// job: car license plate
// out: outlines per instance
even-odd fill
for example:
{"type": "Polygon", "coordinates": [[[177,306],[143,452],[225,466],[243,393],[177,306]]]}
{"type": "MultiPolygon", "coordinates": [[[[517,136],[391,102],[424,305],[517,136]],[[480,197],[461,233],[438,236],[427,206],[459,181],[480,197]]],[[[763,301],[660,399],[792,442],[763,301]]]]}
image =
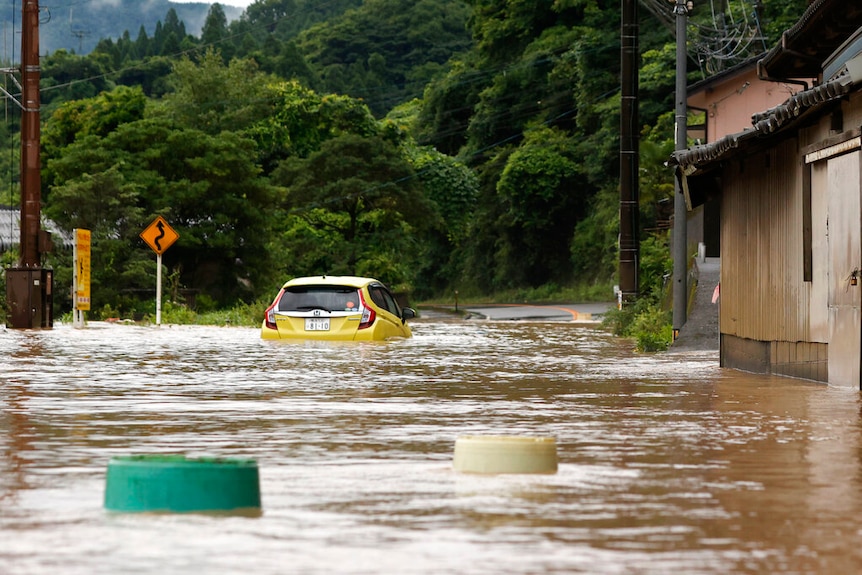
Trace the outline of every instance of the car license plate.
{"type": "Polygon", "coordinates": [[[305,331],[328,331],[330,328],[330,318],[305,318],[305,331]]]}

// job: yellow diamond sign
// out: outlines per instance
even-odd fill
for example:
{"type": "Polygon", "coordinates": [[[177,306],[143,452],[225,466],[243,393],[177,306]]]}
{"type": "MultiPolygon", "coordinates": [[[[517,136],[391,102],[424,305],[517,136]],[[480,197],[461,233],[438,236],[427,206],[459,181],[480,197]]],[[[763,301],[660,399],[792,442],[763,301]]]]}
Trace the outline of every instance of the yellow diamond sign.
{"type": "Polygon", "coordinates": [[[157,216],[155,220],[139,235],[151,248],[155,253],[161,255],[165,251],[179,238],[179,234],[172,228],[162,216],[157,216]]]}

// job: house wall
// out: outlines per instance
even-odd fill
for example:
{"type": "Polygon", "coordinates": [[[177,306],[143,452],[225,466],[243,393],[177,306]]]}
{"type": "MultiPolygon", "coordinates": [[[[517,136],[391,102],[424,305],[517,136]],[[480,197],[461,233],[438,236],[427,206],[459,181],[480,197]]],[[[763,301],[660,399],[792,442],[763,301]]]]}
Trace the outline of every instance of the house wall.
{"type": "MultiPolygon", "coordinates": [[[[687,103],[689,107],[705,110],[706,139],[703,143],[713,142],[729,134],[741,132],[752,127],[752,115],[782,104],[793,94],[801,90],[803,86],[799,84],[789,84],[760,80],[756,72],[756,68],[753,64],[747,69],[742,69],[732,75],[719,77],[701,88],[688,92],[687,103]]],[[[721,246],[715,224],[721,217],[718,205],[698,207],[689,213],[687,235],[689,245],[705,244],[707,257],[720,257],[721,246]]]]}
{"type": "Polygon", "coordinates": [[[733,159],[722,172],[721,229],[722,252],[720,325],[722,366],[758,372],[779,374],[859,388],[862,341],[862,147],[857,143],[862,123],[862,95],[856,94],[841,103],[839,113],[829,112],[810,127],[801,130],[764,151],[733,159]],[[861,273],[856,286],[851,285],[850,276],[855,268],[861,273]],[[810,240],[806,246],[803,230],[810,226],[810,240]]]}
{"type": "Polygon", "coordinates": [[[713,142],[729,134],[737,133],[752,128],[752,115],[782,104],[793,94],[801,90],[802,85],[779,83],[760,80],[757,75],[755,67],[748,69],[716,83],[688,96],[688,106],[706,110],[707,142],[713,142]]]}
{"type": "Polygon", "coordinates": [[[722,249],[721,287],[722,303],[720,320],[722,333],[742,338],[765,341],[780,339],[788,341],[806,341],[809,335],[809,291],[802,281],[802,263],[800,258],[802,221],[801,204],[801,167],[798,157],[797,139],[788,139],[769,151],[747,157],[730,165],[724,174],[721,235],[722,249]]]}
{"type": "Polygon", "coordinates": [[[802,233],[803,222],[802,199],[804,165],[801,158],[798,138],[788,138],[767,151],[747,156],[731,163],[723,174],[721,241],[722,246],[720,323],[721,341],[721,365],[755,372],[770,373],[823,381],[828,377],[827,340],[822,336],[815,339],[811,321],[820,326],[822,317],[812,313],[811,305],[814,282],[803,282],[802,233]]]}

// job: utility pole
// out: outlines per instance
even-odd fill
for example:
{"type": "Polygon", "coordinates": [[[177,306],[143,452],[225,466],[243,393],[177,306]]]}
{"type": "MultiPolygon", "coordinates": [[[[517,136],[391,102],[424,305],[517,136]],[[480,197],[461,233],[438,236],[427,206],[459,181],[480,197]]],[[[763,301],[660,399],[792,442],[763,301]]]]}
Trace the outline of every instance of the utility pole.
{"type": "Polygon", "coordinates": [[[40,165],[40,97],[39,88],[40,74],[38,26],[39,22],[39,13],[38,0],[24,0],[22,8],[22,100],[21,139],[22,143],[21,166],[21,221],[20,262],[23,267],[39,267],[41,263],[38,242],[40,227],[41,194],[40,165]]]}
{"type": "Polygon", "coordinates": [[[73,14],[73,10],[74,9],[70,8],[69,13],[69,22],[71,35],[79,40],[79,45],[78,54],[81,55],[83,51],[83,38],[90,36],[90,31],[83,29],[77,29],[74,27],[73,14]]]}
{"type": "Polygon", "coordinates": [[[639,246],[639,139],[638,90],[639,53],[638,46],[638,0],[622,0],[621,19],[621,107],[620,144],[620,218],[619,251],[620,305],[624,305],[635,300],[638,296],[639,246]]]}
{"type": "MultiPolygon", "coordinates": [[[[681,186],[680,178],[676,176],[675,181],[673,239],[673,313],[672,324],[674,342],[678,337],[681,329],[687,321],[688,290],[687,285],[688,262],[687,231],[687,219],[688,213],[685,196],[681,186]]],[[[688,12],[693,8],[690,0],[668,0],[675,2],[674,11],[676,18],[676,75],[675,98],[675,151],[684,150],[687,146],[687,34],[686,29],[688,12]]]]}
{"type": "Polygon", "coordinates": [[[81,55],[83,51],[83,39],[91,34],[90,32],[85,30],[80,30],[74,29],[70,32],[72,36],[78,39],[79,43],[79,47],[78,54],[81,55]]]}
{"type": "Polygon", "coordinates": [[[53,323],[52,302],[53,271],[41,268],[41,254],[50,250],[50,236],[40,229],[41,207],[40,113],[39,10],[38,0],[22,0],[21,81],[22,98],[19,104],[22,110],[21,129],[21,179],[20,254],[18,267],[6,269],[7,326],[14,328],[51,328],[53,323]]]}

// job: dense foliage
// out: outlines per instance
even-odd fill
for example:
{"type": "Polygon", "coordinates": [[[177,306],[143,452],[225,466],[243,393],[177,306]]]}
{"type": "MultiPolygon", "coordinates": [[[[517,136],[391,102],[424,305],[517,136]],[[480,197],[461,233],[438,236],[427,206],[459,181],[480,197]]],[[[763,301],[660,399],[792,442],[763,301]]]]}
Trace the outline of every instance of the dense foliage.
{"type": "MultiPolygon", "coordinates": [[[[287,276],[326,273],[372,274],[417,298],[530,290],[554,291],[577,285],[600,285],[611,299],[617,260],[620,19],[619,0],[347,0],[319,3],[308,0],[258,0],[232,23],[218,4],[211,6],[200,37],[189,34],[173,9],[149,36],[144,29],[102,42],[86,57],[60,50],[43,58],[43,212],[66,230],[81,227],[93,230],[93,301],[121,314],[135,312],[154,284],[153,256],[137,236],[155,215],[164,215],[181,237],[163,256],[176,293],[196,293],[198,306],[223,307],[268,297],[287,276]]],[[[655,269],[643,274],[646,301],[658,303],[662,287],[653,278],[668,272],[668,259],[657,256],[665,242],[660,207],[672,194],[671,174],[661,165],[672,148],[673,36],[649,11],[641,11],[641,228],[655,269]]],[[[772,39],[804,9],[805,0],[771,0],[760,14],[772,39]]],[[[11,153],[0,164],[9,181],[15,180],[15,118],[7,124],[11,153]]],[[[69,261],[58,254],[51,259],[59,283],[70,281],[69,261]]],[[[692,21],[710,18],[706,4],[692,12],[692,21]]],[[[692,78],[704,72],[692,65],[692,78]]]]}

